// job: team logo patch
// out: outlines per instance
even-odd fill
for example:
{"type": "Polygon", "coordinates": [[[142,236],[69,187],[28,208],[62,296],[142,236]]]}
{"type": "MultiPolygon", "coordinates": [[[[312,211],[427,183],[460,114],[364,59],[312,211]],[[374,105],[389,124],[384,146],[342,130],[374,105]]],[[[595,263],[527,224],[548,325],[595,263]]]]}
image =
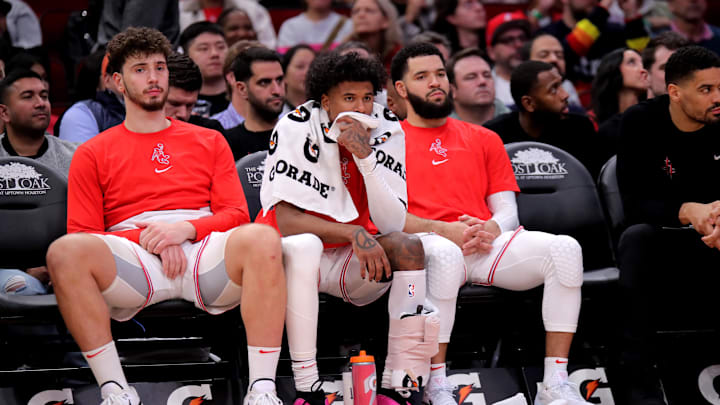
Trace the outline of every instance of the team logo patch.
{"type": "Polygon", "coordinates": [[[438,155],[447,158],[447,149],[442,146],[441,143],[441,139],[437,138],[434,143],[432,143],[429,149],[429,151],[434,152],[438,155]]]}
{"type": "Polygon", "coordinates": [[[154,149],[151,158],[151,162],[154,161],[158,162],[163,167],[157,168],[159,167],[154,168],[156,173],[163,173],[167,171],[173,167],[170,163],[170,155],[165,153],[164,144],[158,143],[154,149]]]}
{"type": "Polygon", "coordinates": [[[664,161],[663,171],[667,174],[670,179],[672,179],[672,175],[676,173],[676,169],[671,162],[668,156],[667,158],[667,155],[664,161]]]}
{"type": "Polygon", "coordinates": [[[310,118],[310,112],[303,106],[301,106],[296,109],[287,115],[289,119],[290,119],[296,122],[305,122],[309,120],[310,118]]]}
{"type": "Polygon", "coordinates": [[[40,173],[36,171],[34,167],[16,162],[11,162],[0,167],[0,195],[6,196],[19,195],[44,195],[51,189],[47,178],[40,173]]]}
{"type": "Polygon", "coordinates": [[[538,148],[533,147],[523,150],[517,151],[511,159],[513,170],[517,180],[542,180],[561,179],[568,175],[568,171],[566,167],[566,163],[559,160],[549,151],[538,148]]]}

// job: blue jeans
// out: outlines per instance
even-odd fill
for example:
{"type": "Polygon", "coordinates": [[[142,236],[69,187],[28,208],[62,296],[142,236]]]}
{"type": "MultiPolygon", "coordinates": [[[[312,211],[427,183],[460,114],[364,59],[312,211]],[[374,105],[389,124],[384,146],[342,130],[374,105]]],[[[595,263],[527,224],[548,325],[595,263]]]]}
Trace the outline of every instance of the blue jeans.
{"type": "Polygon", "coordinates": [[[0,269],[0,293],[11,295],[38,295],[47,294],[47,286],[31,275],[23,271],[16,269],[0,269]]]}

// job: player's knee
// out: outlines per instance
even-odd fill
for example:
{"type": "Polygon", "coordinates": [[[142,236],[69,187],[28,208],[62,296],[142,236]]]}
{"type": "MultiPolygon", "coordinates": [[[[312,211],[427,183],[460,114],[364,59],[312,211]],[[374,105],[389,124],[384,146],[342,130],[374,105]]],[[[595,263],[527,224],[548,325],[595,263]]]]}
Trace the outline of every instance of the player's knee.
{"type": "Polygon", "coordinates": [[[67,234],[54,241],[49,247],[46,256],[46,263],[50,277],[56,285],[59,282],[65,277],[70,276],[81,271],[87,270],[87,267],[82,265],[85,262],[90,261],[95,250],[92,245],[93,240],[88,238],[93,238],[95,237],[81,234],[67,234]]]}
{"type": "Polygon", "coordinates": [[[319,237],[313,234],[306,233],[281,238],[284,268],[287,275],[288,279],[298,277],[310,279],[317,282],[320,260],[323,250],[323,244],[319,237]]]}
{"type": "Polygon", "coordinates": [[[243,257],[251,257],[261,260],[270,258],[275,259],[281,257],[281,247],[280,236],[274,228],[266,225],[253,223],[246,225],[235,230],[228,238],[226,250],[243,257]]]}
{"type": "Polygon", "coordinates": [[[456,297],[459,289],[465,280],[465,267],[464,258],[461,250],[456,244],[449,240],[438,235],[428,235],[421,238],[425,255],[425,266],[427,273],[428,286],[427,285],[429,296],[440,299],[452,299],[456,297]]]}
{"type": "Polygon", "coordinates": [[[379,241],[385,251],[390,262],[391,267],[394,271],[411,270],[419,270],[424,268],[425,264],[425,255],[422,243],[418,236],[401,232],[395,232],[382,236],[379,241]]]}
{"type": "Polygon", "coordinates": [[[567,287],[580,287],[583,282],[583,268],[582,249],[579,243],[572,237],[565,235],[558,235],[553,238],[549,248],[551,257],[553,264],[553,270],[555,275],[561,284],[567,287]]]}

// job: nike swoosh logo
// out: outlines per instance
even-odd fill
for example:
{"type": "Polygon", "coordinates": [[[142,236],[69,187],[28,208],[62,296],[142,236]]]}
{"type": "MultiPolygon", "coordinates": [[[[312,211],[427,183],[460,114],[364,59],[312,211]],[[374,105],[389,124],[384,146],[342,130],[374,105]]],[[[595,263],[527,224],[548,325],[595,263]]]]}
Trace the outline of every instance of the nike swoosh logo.
{"type": "Polygon", "coordinates": [[[263,354],[267,354],[279,352],[280,350],[269,351],[263,350],[262,349],[258,351],[260,352],[258,353],[263,354]]]}
{"type": "Polygon", "coordinates": [[[436,367],[431,367],[431,371],[438,370],[444,368],[444,366],[440,366],[436,367]]]}
{"type": "Polygon", "coordinates": [[[104,349],[96,353],[87,355],[86,357],[89,358],[93,358],[97,356],[107,350],[107,348],[104,349]]]}
{"type": "Polygon", "coordinates": [[[155,168],[155,172],[157,173],[161,173],[165,172],[173,167],[174,166],[170,166],[164,169],[159,169],[155,168]]]}
{"type": "Polygon", "coordinates": [[[443,159],[445,160],[438,161],[432,160],[432,164],[436,166],[446,162],[450,159],[443,159]]]}
{"type": "Polygon", "coordinates": [[[714,157],[713,155],[715,161],[720,160],[720,155],[714,155],[714,157]]]}
{"type": "Polygon", "coordinates": [[[564,364],[568,363],[568,361],[564,361],[556,360],[556,364],[564,364]]]}

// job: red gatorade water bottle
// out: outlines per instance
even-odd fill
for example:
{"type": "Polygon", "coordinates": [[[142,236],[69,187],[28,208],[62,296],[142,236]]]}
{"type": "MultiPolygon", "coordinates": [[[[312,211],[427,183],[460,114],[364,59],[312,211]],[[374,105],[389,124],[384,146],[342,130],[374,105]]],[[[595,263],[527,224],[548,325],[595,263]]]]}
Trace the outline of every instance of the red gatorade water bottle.
{"type": "Polygon", "coordinates": [[[377,405],[377,400],[376,395],[377,391],[376,372],[374,360],[374,356],[367,355],[366,352],[361,350],[358,356],[351,357],[350,361],[352,369],[353,399],[354,405],[377,405]]]}

